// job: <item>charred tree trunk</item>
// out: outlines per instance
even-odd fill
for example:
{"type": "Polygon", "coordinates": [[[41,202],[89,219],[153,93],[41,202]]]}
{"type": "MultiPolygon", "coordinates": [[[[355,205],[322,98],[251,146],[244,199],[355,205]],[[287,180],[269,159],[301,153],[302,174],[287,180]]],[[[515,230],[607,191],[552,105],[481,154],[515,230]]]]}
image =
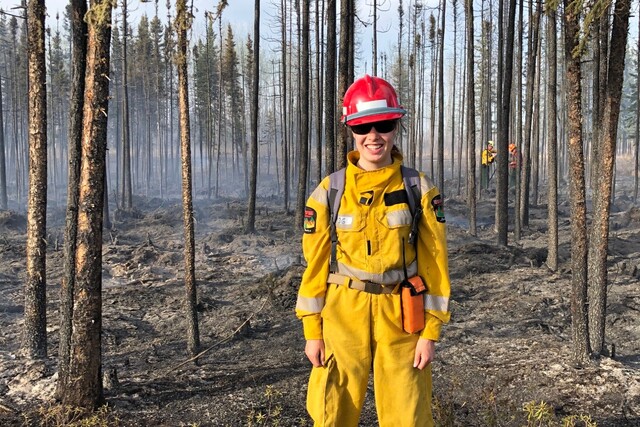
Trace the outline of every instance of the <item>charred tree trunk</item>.
{"type": "Polygon", "coordinates": [[[45,9],[44,0],[29,0],[27,8],[28,48],[28,72],[29,88],[28,105],[29,127],[28,141],[29,149],[29,173],[26,258],[27,262],[27,277],[24,290],[25,304],[24,311],[25,317],[24,324],[23,353],[30,358],[45,358],[47,353],[46,308],[46,221],[47,191],[47,139],[45,41],[45,9]]]}
{"type": "Polygon", "coordinates": [[[325,135],[326,175],[331,173],[336,169],[335,136],[336,86],[335,82],[336,74],[336,0],[327,0],[327,31],[325,81],[325,102],[324,106],[325,114],[325,135]]]}
{"type": "Polygon", "coordinates": [[[68,380],[60,392],[64,404],[91,410],[103,404],[101,331],[102,319],[102,249],[104,181],[107,134],[107,120],[109,89],[109,73],[112,5],[109,0],[94,0],[85,18],[88,26],[87,57],[82,132],[78,216],[75,287],[74,291],[73,324],[68,380]]]}
{"type": "Polygon", "coordinates": [[[567,84],[568,136],[570,184],[571,237],[572,241],[571,248],[572,291],[571,299],[572,335],[574,350],[574,358],[577,363],[584,363],[589,359],[590,350],[588,332],[588,322],[586,305],[587,301],[587,246],[585,176],[583,145],[583,132],[582,127],[583,115],[581,102],[582,84],[582,78],[580,56],[577,51],[580,23],[580,12],[570,0],[564,0],[565,54],[567,65],[567,84]]]}
{"type": "MultiPolygon", "coordinates": [[[[351,44],[352,35],[354,32],[354,7],[353,0],[341,0],[340,25],[340,38],[338,68],[338,83],[339,105],[342,105],[343,97],[347,89],[353,80],[350,69],[350,62],[354,54],[351,44]]],[[[346,166],[346,158],[349,142],[349,133],[347,127],[341,125],[338,130],[336,153],[336,168],[339,169],[346,166]]],[[[335,112],[336,105],[331,106],[335,112]]],[[[333,121],[332,125],[336,124],[333,121]]]]}
{"type": "Polygon", "coordinates": [[[258,163],[258,123],[259,105],[260,57],[259,50],[260,46],[259,42],[260,38],[260,0],[255,0],[254,13],[254,26],[253,49],[254,56],[252,59],[252,84],[251,103],[250,107],[251,113],[251,137],[250,160],[249,200],[247,220],[245,232],[252,233],[255,231],[255,221],[258,163]]]}
{"type": "Polygon", "coordinates": [[[128,74],[127,47],[128,37],[127,16],[128,12],[127,7],[127,0],[123,0],[122,5],[123,12],[122,35],[122,88],[123,92],[122,143],[122,192],[121,201],[123,210],[131,210],[133,206],[132,199],[132,182],[131,159],[130,124],[128,74]]]}
{"type": "Polygon", "coordinates": [[[589,334],[592,349],[602,355],[604,351],[605,323],[608,279],[607,272],[607,260],[610,206],[612,191],[618,123],[622,90],[630,8],[630,0],[617,0],[615,4],[607,77],[606,92],[604,102],[602,134],[602,142],[599,146],[598,170],[593,201],[594,205],[593,220],[589,241],[588,262],[588,275],[590,279],[589,296],[589,334]]]}
{"type": "Polygon", "coordinates": [[[301,230],[303,226],[304,209],[306,197],[308,173],[309,141],[309,92],[310,88],[309,81],[309,26],[310,0],[302,0],[302,38],[301,55],[300,104],[301,122],[299,147],[300,151],[300,164],[298,181],[296,227],[301,230]]]}
{"type": "Polygon", "coordinates": [[[475,141],[476,137],[475,108],[474,65],[474,41],[473,0],[465,0],[467,56],[466,64],[467,84],[467,92],[466,96],[467,106],[467,160],[468,164],[467,179],[467,196],[469,208],[469,233],[473,236],[477,235],[476,212],[476,170],[475,141]]]}
{"type": "Polygon", "coordinates": [[[547,12],[547,56],[548,68],[547,91],[547,119],[548,123],[547,132],[548,148],[547,146],[548,172],[548,253],[546,264],[552,271],[556,271],[558,267],[558,212],[557,208],[558,204],[558,168],[557,95],[557,46],[556,13],[554,9],[550,8],[547,12]]]}
{"type": "MultiPolygon", "coordinates": [[[[516,0],[509,0],[509,14],[504,57],[507,59],[504,67],[503,80],[497,84],[503,84],[502,99],[499,108],[501,109],[499,131],[497,146],[498,153],[508,153],[508,148],[509,130],[511,103],[511,95],[513,67],[513,55],[515,16],[516,0]]],[[[497,183],[496,206],[497,243],[500,245],[507,245],[508,221],[508,156],[500,154],[497,158],[497,183]]]]}
{"type": "Polygon", "coordinates": [[[64,276],[61,283],[60,294],[60,321],[57,393],[60,397],[68,381],[73,311],[73,298],[75,286],[75,267],[77,228],[81,151],[84,96],[87,44],[86,38],[87,26],[84,19],[87,9],[86,0],[73,0],[71,4],[72,52],[72,87],[70,112],[68,158],[69,159],[68,176],[67,201],[64,242],[64,276]]]}
{"type": "Polygon", "coordinates": [[[176,7],[177,54],[176,59],[176,66],[178,73],[178,98],[179,106],[182,180],[182,193],[183,217],[185,240],[185,288],[186,292],[185,309],[188,324],[187,337],[187,349],[193,356],[197,353],[200,346],[198,322],[196,306],[197,302],[195,271],[195,247],[192,196],[192,177],[188,86],[187,53],[187,31],[191,24],[190,19],[187,14],[186,0],[178,0],[176,7]]]}
{"type": "Polygon", "coordinates": [[[443,195],[445,194],[444,181],[444,51],[446,20],[446,0],[442,0],[440,39],[439,52],[438,75],[438,152],[438,171],[437,184],[440,191],[443,195]]]}
{"type": "MultiPolygon", "coordinates": [[[[5,148],[4,129],[3,106],[2,107],[3,99],[3,94],[1,84],[0,86],[0,210],[4,210],[8,209],[7,183],[6,176],[6,167],[5,148]]],[[[0,73],[0,81],[2,80],[2,76],[0,73]]]]}

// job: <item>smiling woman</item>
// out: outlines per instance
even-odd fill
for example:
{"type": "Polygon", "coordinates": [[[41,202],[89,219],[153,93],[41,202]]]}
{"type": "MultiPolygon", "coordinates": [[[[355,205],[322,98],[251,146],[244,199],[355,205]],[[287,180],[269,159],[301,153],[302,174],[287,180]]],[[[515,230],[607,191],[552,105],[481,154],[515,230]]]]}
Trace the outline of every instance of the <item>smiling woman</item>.
{"type": "Polygon", "coordinates": [[[402,165],[402,156],[394,144],[399,121],[407,112],[400,106],[395,89],[383,79],[366,75],[353,83],[345,93],[342,122],[351,129],[357,151],[349,152],[347,167],[324,179],[306,202],[303,252],[308,265],[302,278],[295,312],[302,321],[306,342],[305,353],[313,366],[308,387],[307,408],[316,425],[357,426],[366,394],[369,375],[372,368],[379,426],[433,426],[431,407],[431,368],[441,324],[449,320],[448,302],[450,292],[444,219],[439,191],[423,174],[402,165]],[[411,322],[407,313],[414,313],[411,322]],[[425,289],[423,277],[429,286],[425,289]]]}

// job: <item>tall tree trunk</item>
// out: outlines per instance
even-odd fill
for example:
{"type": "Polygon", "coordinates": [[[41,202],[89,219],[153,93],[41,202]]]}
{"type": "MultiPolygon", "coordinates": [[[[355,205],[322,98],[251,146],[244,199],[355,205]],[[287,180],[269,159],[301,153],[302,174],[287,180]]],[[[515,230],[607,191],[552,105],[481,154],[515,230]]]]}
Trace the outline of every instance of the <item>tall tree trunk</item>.
{"type": "Polygon", "coordinates": [[[335,124],[336,100],[336,86],[335,82],[336,74],[336,0],[327,0],[327,32],[325,78],[325,102],[324,106],[325,114],[325,144],[326,168],[325,175],[332,173],[336,168],[335,139],[335,124]]]}
{"type": "Polygon", "coordinates": [[[469,233],[473,236],[477,235],[476,212],[476,158],[475,154],[476,150],[475,146],[476,132],[475,114],[474,59],[474,29],[473,0],[465,0],[467,56],[466,64],[467,84],[467,92],[466,96],[467,104],[467,160],[468,164],[467,179],[467,198],[469,206],[469,233]]]}
{"type": "Polygon", "coordinates": [[[444,180],[444,51],[446,20],[446,0],[442,0],[440,39],[438,70],[438,112],[439,116],[438,123],[438,171],[437,184],[441,193],[445,195],[444,180]]]}
{"type": "Polygon", "coordinates": [[[568,141],[570,180],[571,244],[572,293],[571,298],[572,332],[574,358],[577,363],[583,363],[588,360],[590,352],[588,332],[588,322],[586,305],[587,301],[587,243],[585,179],[582,124],[583,118],[581,99],[582,88],[581,57],[577,51],[580,23],[580,12],[570,0],[564,0],[565,52],[565,59],[567,63],[567,83],[566,90],[568,117],[568,141]]]}
{"type": "Polygon", "coordinates": [[[188,85],[187,54],[187,31],[191,25],[191,19],[187,13],[186,0],[178,0],[176,7],[177,54],[176,59],[176,66],[178,73],[178,97],[179,105],[182,187],[183,218],[185,242],[184,248],[185,254],[185,312],[187,319],[187,349],[193,355],[197,354],[200,344],[198,322],[196,306],[197,302],[195,271],[195,251],[194,228],[192,196],[192,174],[190,136],[189,102],[188,85]]]}
{"type": "Polygon", "coordinates": [[[589,241],[588,262],[588,275],[590,279],[589,306],[589,334],[591,342],[591,348],[596,352],[602,354],[605,349],[605,322],[608,278],[607,273],[607,260],[610,206],[612,190],[617,133],[622,91],[630,9],[630,0],[616,0],[614,14],[607,76],[606,93],[604,102],[602,133],[602,142],[599,146],[598,172],[593,200],[594,207],[593,218],[589,241]]]}
{"type": "MultiPolygon", "coordinates": [[[[8,209],[7,183],[6,176],[6,168],[5,145],[4,130],[3,105],[3,94],[1,84],[0,86],[0,210],[4,210],[8,209]]],[[[2,79],[2,75],[0,73],[0,80],[2,79]]]]}
{"type": "Polygon", "coordinates": [[[123,128],[122,137],[122,193],[121,200],[123,210],[131,210],[133,206],[132,199],[132,182],[131,159],[130,125],[129,102],[128,72],[127,49],[128,34],[127,17],[128,11],[127,4],[127,0],[122,0],[122,13],[123,17],[122,30],[122,72],[123,108],[123,119],[122,124],[123,128]]]}
{"type": "MultiPolygon", "coordinates": [[[[353,0],[341,0],[340,25],[340,40],[338,66],[338,81],[339,105],[342,105],[343,97],[347,89],[353,80],[350,70],[350,62],[354,54],[351,48],[351,41],[354,30],[354,7],[353,0]]],[[[349,133],[347,127],[341,125],[338,129],[338,133],[336,151],[336,168],[339,169],[346,166],[346,158],[349,142],[349,133]]],[[[335,110],[335,105],[331,107],[335,110]]]]}
{"type": "MultiPolygon", "coordinates": [[[[502,110],[499,115],[501,123],[499,126],[499,134],[497,140],[497,149],[498,153],[507,153],[508,149],[510,114],[511,104],[511,95],[513,67],[513,54],[514,36],[515,12],[516,0],[510,0],[507,33],[507,37],[504,57],[507,58],[504,69],[503,80],[497,84],[503,84],[501,105],[498,107],[502,110]]],[[[497,241],[499,245],[507,245],[508,219],[508,156],[500,154],[497,158],[497,186],[496,209],[497,241]]]]}
{"type": "Polygon", "coordinates": [[[85,18],[88,26],[87,57],[82,133],[82,147],[79,192],[75,287],[74,291],[73,328],[68,380],[64,386],[61,397],[64,404],[93,410],[103,403],[101,331],[102,321],[102,245],[105,157],[106,153],[109,86],[109,74],[112,3],[107,0],[96,0],[91,2],[90,8],[85,18]]]}
{"type": "Polygon", "coordinates": [[[300,103],[301,123],[299,147],[300,151],[297,199],[297,204],[296,227],[301,230],[303,226],[304,209],[306,198],[308,174],[309,130],[309,92],[310,88],[309,81],[309,26],[310,0],[302,0],[302,32],[301,63],[300,74],[301,72],[300,103]]]}
{"type": "MultiPolygon", "coordinates": [[[[638,202],[639,183],[640,153],[640,73],[637,73],[636,80],[636,91],[637,95],[636,104],[636,115],[635,138],[635,143],[634,182],[634,202],[638,202]]],[[[638,38],[637,53],[637,63],[640,64],[640,37],[638,38]]],[[[638,24],[639,35],[640,33],[640,19],[638,24]]]]}
{"type": "Polygon", "coordinates": [[[44,0],[29,0],[27,8],[28,48],[28,70],[29,92],[28,100],[29,132],[28,138],[29,152],[29,173],[26,256],[27,260],[27,276],[24,290],[25,304],[24,310],[25,316],[24,324],[23,353],[30,358],[47,358],[46,307],[46,217],[47,195],[47,130],[46,101],[45,32],[45,7],[44,0]]]}
{"type": "Polygon", "coordinates": [[[253,47],[252,70],[251,103],[250,107],[251,119],[250,175],[249,182],[249,198],[247,220],[244,232],[251,233],[255,232],[255,218],[256,204],[257,182],[258,158],[258,121],[259,107],[260,57],[259,51],[260,45],[260,0],[255,0],[254,9],[254,24],[253,47]]]}
{"type": "Polygon", "coordinates": [[[520,208],[520,224],[524,227],[528,227],[529,199],[529,194],[531,174],[532,140],[532,129],[534,113],[534,94],[537,66],[537,59],[539,28],[539,23],[542,5],[541,0],[536,0],[535,11],[533,11],[533,0],[530,0],[530,7],[532,13],[529,32],[531,35],[529,42],[529,49],[527,57],[527,70],[526,103],[525,132],[523,143],[520,153],[522,157],[522,163],[519,168],[520,180],[520,196],[518,201],[520,208]]]}
{"type": "Polygon", "coordinates": [[[60,295],[60,319],[57,396],[61,396],[68,382],[73,311],[73,300],[75,285],[75,267],[78,209],[82,132],[87,44],[86,36],[87,32],[87,25],[84,19],[87,9],[86,0],[73,0],[71,4],[72,54],[72,86],[69,127],[69,137],[68,154],[69,162],[68,173],[67,204],[65,222],[64,249],[64,276],[61,282],[60,295]]]}
{"type": "Polygon", "coordinates": [[[558,191],[558,158],[557,105],[557,42],[556,19],[556,12],[552,7],[546,6],[550,8],[547,11],[547,54],[548,72],[547,85],[547,105],[546,110],[548,117],[547,137],[548,143],[548,186],[547,190],[548,200],[548,253],[546,264],[552,271],[556,271],[558,267],[558,211],[557,207],[558,191]]]}
{"type": "Polygon", "coordinates": [[[321,40],[323,40],[324,32],[324,21],[319,18],[324,17],[323,8],[324,4],[324,0],[322,2],[322,8],[319,0],[315,0],[315,33],[316,37],[315,41],[316,51],[316,127],[316,148],[315,155],[317,163],[317,167],[313,177],[318,184],[322,178],[322,146],[323,124],[323,111],[322,107],[323,103],[323,63],[324,57],[321,46],[321,40]]]}

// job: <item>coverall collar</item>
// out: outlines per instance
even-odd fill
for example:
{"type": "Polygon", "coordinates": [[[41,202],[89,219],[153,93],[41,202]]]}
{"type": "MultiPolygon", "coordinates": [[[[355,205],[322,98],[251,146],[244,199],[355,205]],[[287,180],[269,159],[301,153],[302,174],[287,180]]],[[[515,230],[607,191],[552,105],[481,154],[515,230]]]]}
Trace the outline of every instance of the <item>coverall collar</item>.
{"type": "Polygon", "coordinates": [[[384,179],[384,177],[389,178],[398,172],[402,164],[403,158],[402,154],[396,150],[392,154],[392,164],[379,169],[367,171],[359,168],[357,164],[361,154],[356,150],[355,150],[348,153],[347,158],[348,161],[346,171],[347,181],[351,177],[353,177],[364,174],[370,174],[369,177],[374,175],[379,176],[384,179]]]}

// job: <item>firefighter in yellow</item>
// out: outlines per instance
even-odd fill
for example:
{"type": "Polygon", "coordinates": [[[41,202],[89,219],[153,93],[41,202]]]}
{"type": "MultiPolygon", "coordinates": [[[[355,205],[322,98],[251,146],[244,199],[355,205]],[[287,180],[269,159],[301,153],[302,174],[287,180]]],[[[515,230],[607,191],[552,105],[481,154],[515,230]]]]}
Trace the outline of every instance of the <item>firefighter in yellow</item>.
{"type": "Polygon", "coordinates": [[[393,144],[399,129],[399,120],[406,112],[399,104],[394,88],[383,79],[366,75],[353,83],[345,94],[342,120],[351,130],[357,150],[348,153],[348,164],[344,173],[344,189],[337,214],[333,219],[330,209],[332,191],[329,177],[325,178],[309,197],[304,215],[303,251],[307,263],[298,294],[296,314],[302,321],[306,342],[305,353],[313,365],[308,388],[307,409],[316,426],[357,427],[371,369],[379,425],[383,427],[410,427],[433,426],[431,406],[431,363],[435,357],[435,342],[439,340],[441,325],[450,319],[448,307],[450,293],[445,222],[441,196],[437,188],[421,173],[417,175],[419,191],[415,198],[422,210],[413,221],[409,200],[410,195],[403,183],[402,156],[393,144]],[[419,298],[424,328],[416,333],[407,333],[403,328],[400,288],[406,278],[418,275],[424,279],[428,291],[419,298]],[[417,227],[416,244],[409,243],[410,232],[417,227]],[[337,239],[332,242],[332,222],[337,239]]]}
{"type": "Polygon", "coordinates": [[[487,146],[481,153],[481,189],[487,189],[489,185],[491,164],[492,165],[497,154],[496,149],[495,151],[493,141],[488,141],[487,146]]]}

